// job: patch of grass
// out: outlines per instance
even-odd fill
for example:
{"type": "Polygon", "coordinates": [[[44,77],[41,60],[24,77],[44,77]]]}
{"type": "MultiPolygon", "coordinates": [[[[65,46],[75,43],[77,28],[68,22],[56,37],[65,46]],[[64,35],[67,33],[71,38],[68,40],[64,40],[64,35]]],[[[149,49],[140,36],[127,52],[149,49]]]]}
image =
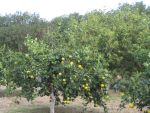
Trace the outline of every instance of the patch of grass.
{"type": "Polygon", "coordinates": [[[31,105],[33,106],[20,107],[16,107],[12,109],[8,112],[6,113],[49,113],[49,107],[45,105],[39,105],[41,106],[37,105],[31,105]]]}
{"type": "MultiPolygon", "coordinates": [[[[11,109],[12,110],[6,113],[49,113],[49,106],[45,106],[43,105],[37,106],[33,105],[31,106],[26,107],[28,106],[25,107],[18,107],[11,109]]],[[[57,106],[55,109],[55,113],[99,113],[98,111],[93,109],[87,110],[86,110],[81,106],[57,106]]]]}

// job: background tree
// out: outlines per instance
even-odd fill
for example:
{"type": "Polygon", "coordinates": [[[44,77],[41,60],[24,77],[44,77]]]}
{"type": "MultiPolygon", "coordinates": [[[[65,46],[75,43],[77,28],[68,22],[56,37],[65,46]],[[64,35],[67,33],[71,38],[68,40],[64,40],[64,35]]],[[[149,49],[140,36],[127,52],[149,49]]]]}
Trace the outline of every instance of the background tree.
{"type": "Polygon", "coordinates": [[[43,19],[40,18],[38,14],[31,14],[27,12],[22,13],[20,12],[16,12],[15,14],[11,14],[3,16],[0,17],[0,44],[3,45],[5,44],[7,48],[8,47],[15,50],[21,51],[25,49],[23,44],[24,42],[24,37],[26,37],[28,33],[29,34],[40,39],[46,34],[47,30],[48,22],[43,19]]]}

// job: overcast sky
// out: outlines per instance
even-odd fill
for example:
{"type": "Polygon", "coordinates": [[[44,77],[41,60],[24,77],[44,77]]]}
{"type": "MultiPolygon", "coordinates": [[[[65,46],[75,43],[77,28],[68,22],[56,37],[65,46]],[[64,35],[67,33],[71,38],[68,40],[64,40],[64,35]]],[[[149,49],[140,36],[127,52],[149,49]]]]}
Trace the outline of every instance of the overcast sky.
{"type": "Polygon", "coordinates": [[[2,15],[11,13],[15,13],[17,11],[23,11],[21,12],[27,11],[31,13],[37,12],[36,13],[40,14],[40,17],[45,18],[48,20],[50,20],[58,16],[64,15],[68,15],[68,14],[76,12],[82,14],[89,12],[92,10],[97,9],[105,9],[109,10],[113,8],[113,9],[117,8],[118,4],[121,3],[128,3],[132,4],[136,2],[142,1],[148,6],[150,6],[150,0],[0,0],[0,14],[2,15]]]}

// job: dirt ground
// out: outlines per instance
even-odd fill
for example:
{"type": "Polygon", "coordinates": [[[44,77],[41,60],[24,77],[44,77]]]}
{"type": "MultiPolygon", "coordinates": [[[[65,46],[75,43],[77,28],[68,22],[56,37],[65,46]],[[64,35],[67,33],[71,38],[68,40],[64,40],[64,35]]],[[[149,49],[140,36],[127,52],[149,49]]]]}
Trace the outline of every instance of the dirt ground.
{"type": "MultiPolygon", "coordinates": [[[[17,97],[6,97],[4,93],[2,88],[0,91],[0,113],[9,113],[9,111],[23,107],[30,108],[28,107],[36,106],[40,106],[45,105],[48,107],[44,108],[43,106],[43,109],[47,109],[48,110],[38,112],[39,113],[48,113],[49,107],[48,109],[49,101],[49,97],[46,96],[42,97],[37,97],[34,101],[30,102],[28,102],[25,98],[17,99],[15,98],[17,97]]],[[[56,109],[56,113],[104,113],[102,108],[94,107],[91,103],[87,108],[89,109],[85,112],[83,111],[84,107],[83,109],[82,103],[83,101],[79,98],[78,97],[75,101],[70,104],[66,106],[57,106],[56,109]]],[[[120,97],[118,93],[115,93],[111,91],[111,99],[107,102],[109,110],[109,113],[142,113],[142,112],[135,109],[128,108],[128,107],[120,111],[117,110],[120,103],[120,97]]],[[[33,112],[36,113],[38,113],[37,112],[33,112]]],[[[42,109],[41,106],[40,108],[42,109]]],[[[13,113],[15,113],[14,111],[13,113]]]]}

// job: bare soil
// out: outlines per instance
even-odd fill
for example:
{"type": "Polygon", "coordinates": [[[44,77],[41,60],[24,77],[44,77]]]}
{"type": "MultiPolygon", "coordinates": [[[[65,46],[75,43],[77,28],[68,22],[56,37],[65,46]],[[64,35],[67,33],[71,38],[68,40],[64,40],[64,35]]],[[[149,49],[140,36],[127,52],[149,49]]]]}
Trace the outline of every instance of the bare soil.
{"type": "MultiPolygon", "coordinates": [[[[48,113],[49,109],[48,107],[49,103],[49,97],[46,96],[42,97],[37,97],[34,101],[30,102],[28,102],[25,98],[17,99],[15,98],[17,97],[11,96],[12,97],[5,96],[4,91],[2,88],[0,91],[0,113],[17,113],[15,112],[9,112],[16,109],[23,108],[32,108],[32,112],[29,112],[29,109],[28,112],[16,112],[19,113],[48,113]],[[33,107],[33,106],[38,106],[34,108],[33,107]]],[[[96,107],[93,106],[93,104],[89,104],[87,107],[87,111],[84,111],[84,107],[82,106],[83,100],[79,98],[78,97],[75,101],[66,106],[56,106],[56,113],[104,113],[102,108],[96,107]]],[[[120,102],[120,95],[117,93],[113,93],[115,92],[111,91],[111,99],[107,102],[109,110],[109,113],[144,113],[140,111],[139,111],[135,108],[132,109],[127,107],[124,109],[120,111],[118,109],[120,102]]]]}

